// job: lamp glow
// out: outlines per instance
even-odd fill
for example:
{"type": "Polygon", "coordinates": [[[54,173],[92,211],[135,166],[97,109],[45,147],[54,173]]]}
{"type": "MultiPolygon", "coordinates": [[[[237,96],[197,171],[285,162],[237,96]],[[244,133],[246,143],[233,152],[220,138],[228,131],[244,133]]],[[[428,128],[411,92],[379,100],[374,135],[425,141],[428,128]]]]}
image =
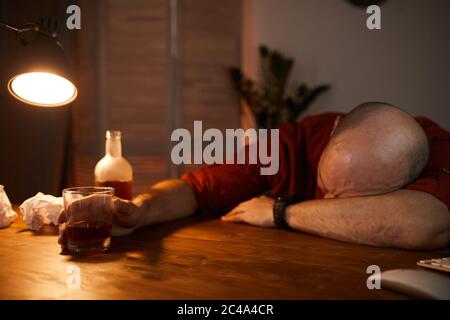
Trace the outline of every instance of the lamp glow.
{"type": "Polygon", "coordinates": [[[77,95],[77,90],[73,83],[66,79],[53,73],[41,72],[31,72],[18,75],[11,79],[8,84],[8,89],[13,96],[26,103],[38,106],[47,107],[55,107],[65,105],[73,101],[77,95]]]}

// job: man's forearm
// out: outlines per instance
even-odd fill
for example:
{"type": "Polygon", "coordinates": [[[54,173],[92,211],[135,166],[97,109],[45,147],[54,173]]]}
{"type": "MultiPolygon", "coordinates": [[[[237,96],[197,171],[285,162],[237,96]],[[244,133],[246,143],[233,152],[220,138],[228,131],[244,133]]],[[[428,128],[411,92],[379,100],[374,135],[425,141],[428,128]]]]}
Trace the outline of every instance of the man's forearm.
{"type": "Polygon", "coordinates": [[[177,179],[165,180],[154,185],[146,192],[133,199],[133,203],[139,208],[142,219],[140,225],[141,226],[160,223],[174,220],[186,217],[192,215],[197,208],[197,204],[194,193],[190,186],[181,180],[177,179]]]}
{"type": "Polygon", "coordinates": [[[289,206],[286,212],[286,220],[291,227],[300,231],[311,233],[334,239],[371,245],[405,248],[410,249],[422,249],[442,247],[448,243],[450,236],[450,215],[445,204],[428,194],[422,192],[407,190],[401,190],[382,195],[348,198],[312,200],[289,206]]]}

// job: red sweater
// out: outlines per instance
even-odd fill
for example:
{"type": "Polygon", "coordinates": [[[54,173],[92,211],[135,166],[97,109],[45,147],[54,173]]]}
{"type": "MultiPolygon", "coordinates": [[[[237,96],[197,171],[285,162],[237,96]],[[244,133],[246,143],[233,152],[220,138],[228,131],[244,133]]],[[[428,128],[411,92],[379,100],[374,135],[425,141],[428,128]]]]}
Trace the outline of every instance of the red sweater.
{"type": "MultiPolygon", "coordinates": [[[[200,211],[206,214],[221,214],[228,211],[241,202],[262,194],[270,190],[273,197],[297,193],[302,201],[321,198],[322,194],[317,185],[317,168],[321,154],[328,142],[336,117],[341,114],[335,113],[325,113],[318,115],[305,117],[302,121],[280,127],[280,139],[279,170],[277,174],[270,176],[260,175],[260,164],[233,164],[213,165],[185,174],[181,178],[193,188],[196,196],[200,211]]],[[[422,117],[415,118],[426,132],[430,143],[430,158],[420,177],[410,184],[406,185],[403,189],[417,190],[429,193],[439,199],[450,207],[450,133],[441,128],[429,119],[422,117]]]]}

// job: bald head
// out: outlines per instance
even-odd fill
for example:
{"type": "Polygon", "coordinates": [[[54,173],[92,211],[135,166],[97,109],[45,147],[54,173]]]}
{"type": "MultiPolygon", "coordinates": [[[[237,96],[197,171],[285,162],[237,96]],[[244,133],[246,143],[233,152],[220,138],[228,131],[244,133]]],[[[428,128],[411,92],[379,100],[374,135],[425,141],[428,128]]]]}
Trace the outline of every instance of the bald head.
{"type": "Polygon", "coordinates": [[[318,184],[327,197],[341,197],[379,194],[396,190],[415,179],[423,169],[428,159],[429,150],[427,136],[415,119],[405,112],[389,104],[376,102],[372,102],[359,105],[341,119],[337,120],[335,129],[321,157],[318,170],[318,184]]]}

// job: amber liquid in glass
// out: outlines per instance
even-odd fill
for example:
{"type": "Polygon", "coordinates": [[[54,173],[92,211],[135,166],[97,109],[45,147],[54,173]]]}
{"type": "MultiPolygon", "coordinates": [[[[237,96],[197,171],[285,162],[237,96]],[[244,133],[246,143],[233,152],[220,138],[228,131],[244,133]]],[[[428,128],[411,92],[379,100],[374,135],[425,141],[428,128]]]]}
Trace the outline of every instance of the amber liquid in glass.
{"type": "Polygon", "coordinates": [[[115,191],[115,196],[126,200],[131,200],[132,198],[132,181],[103,181],[105,182],[96,181],[95,185],[97,186],[104,187],[113,187],[115,191]]]}
{"type": "Polygon", "coordinates": [[[68,239],[69,242],[79,244],[77,245],[87,246],[91,244],[95,244],[95,243],[104,241],[111,237],[112,225],[100,225],[96,226],[70,226],[66,227],[68,239]]]}
{"type": "Polygon", "coordinates": [[[66,228],[68,244],[70,250],[76,253],[95,253],[108,250],[111,242],[112,228],[112,224],[100,224],[99,222],[93,223],[86,222],[82,223],[77,223],[73,225],[68,225],[66,228]]]}

